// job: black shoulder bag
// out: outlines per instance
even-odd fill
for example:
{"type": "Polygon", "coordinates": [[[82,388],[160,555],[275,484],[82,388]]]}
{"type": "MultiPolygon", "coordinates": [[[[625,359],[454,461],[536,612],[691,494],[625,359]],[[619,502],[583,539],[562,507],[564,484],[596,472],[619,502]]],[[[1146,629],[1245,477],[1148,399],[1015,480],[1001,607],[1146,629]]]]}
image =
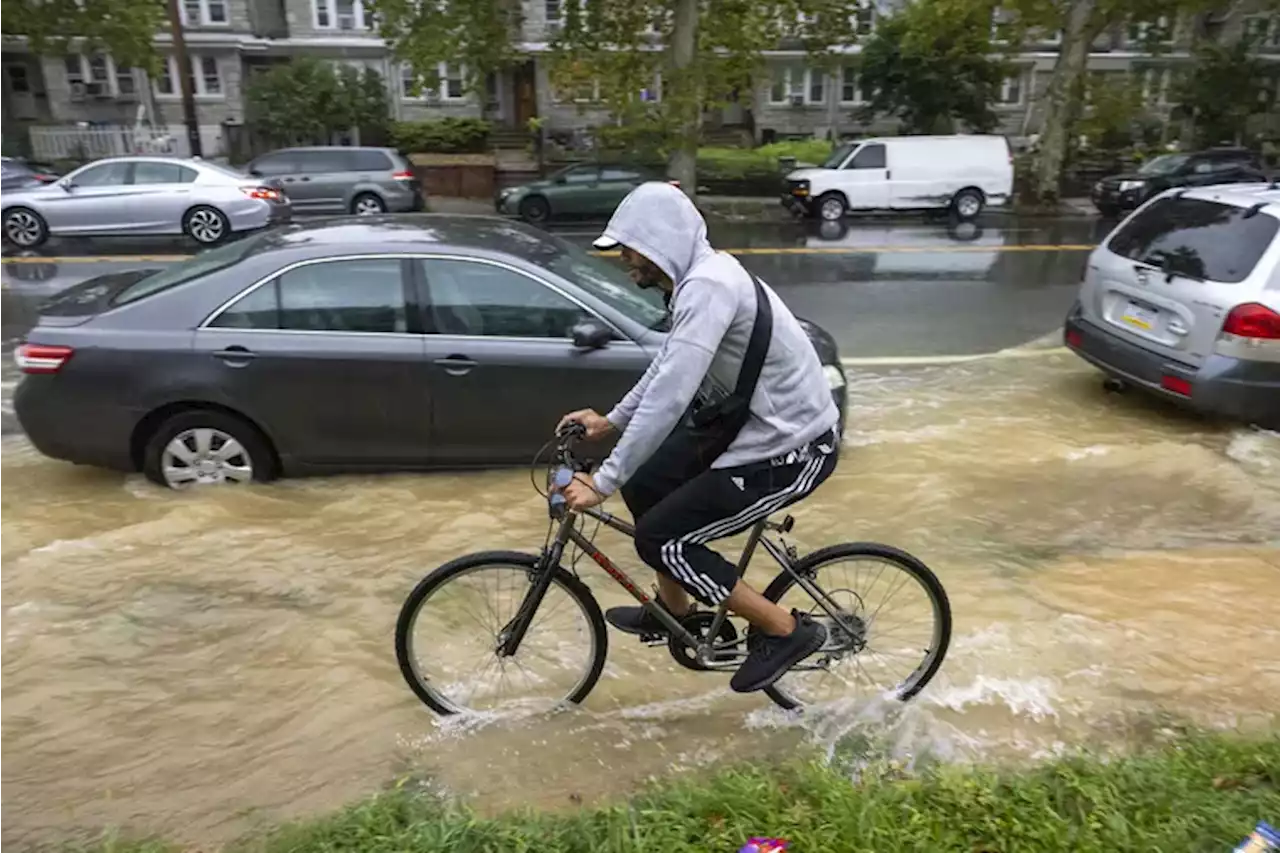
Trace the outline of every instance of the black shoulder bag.
{"type": "Polygon", "coordinates": [[[734,391],[722,399],[695,409],[690,419],[689,431],[697,445],[700,459],[708,466],[728,449],[750,417],[750,403],[760,376],[771,340],[773,315],[769,299],[758,277],[753,276],[757,303],[756,315],[734,391]]]}

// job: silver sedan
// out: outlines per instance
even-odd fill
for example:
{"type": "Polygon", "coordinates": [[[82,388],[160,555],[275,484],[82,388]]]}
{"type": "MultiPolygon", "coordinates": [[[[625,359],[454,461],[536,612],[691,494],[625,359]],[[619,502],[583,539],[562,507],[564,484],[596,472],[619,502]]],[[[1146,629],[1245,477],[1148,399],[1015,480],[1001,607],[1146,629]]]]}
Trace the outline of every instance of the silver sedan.
{"type": "Polygon", "coordinates": [[[50,184],[6,192],[0,202],[0,216],[5,241],[25,250],[41,245],[51,235],[81,236],[186,235],[203,245],[215,245],[233,232],[255,230],[291,220],[291,203],[279,186],[204,160],[146,156],[102,159],[87,165],[50,184]]]}

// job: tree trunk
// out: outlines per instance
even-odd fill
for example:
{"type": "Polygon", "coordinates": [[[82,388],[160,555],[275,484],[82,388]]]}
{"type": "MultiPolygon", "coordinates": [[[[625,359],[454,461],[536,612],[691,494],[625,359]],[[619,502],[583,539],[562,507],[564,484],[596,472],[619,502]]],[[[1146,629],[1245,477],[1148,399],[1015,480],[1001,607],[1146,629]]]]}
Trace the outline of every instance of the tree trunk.
{"type": "Polygon", "coordinates": [[[678,129],[676,143],[671,152],[668,164],[668,177],[679,181],[682,189],[690,198],[696,198],[697,185],[696,156],[701,127],[702,101],[700,89],[694,69],[699,19],[699,0],[676,0],[671,46],[670,62],[675,93],[673,108],[678,129]]]}
{"type": "Polygon", "coordinates": [[[1093,30],[1089,25],[1098,0],[1072,0],[1067,16],[1062,43],[1045,99],[1045,111],[1030,189],[1033,201],[1043,204],[1056,204],[1060,194],[1062,173],[1071,139],[1072,121],[1081,93],[1080,82],[1086,70],[1093,30]]]}

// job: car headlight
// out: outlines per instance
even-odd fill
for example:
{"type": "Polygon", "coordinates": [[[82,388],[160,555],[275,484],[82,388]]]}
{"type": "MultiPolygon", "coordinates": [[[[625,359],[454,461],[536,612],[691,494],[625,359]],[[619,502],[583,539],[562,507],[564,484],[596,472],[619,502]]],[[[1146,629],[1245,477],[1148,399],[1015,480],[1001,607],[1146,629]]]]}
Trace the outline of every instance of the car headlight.
{"type": "Polygon", "coordinates": [[[835,390],[845,385],[845,377],[840,367],[833,364],[823,365],[823,371],[826,378],[831,389],[835,390]]]}
{"type": "Polygon", "coordinates": [[[1144,181],[1131,180],[1121,181],[1119,188],[1120,192],[1126,192],[1140,190],[1146,186],[1144,181]]]}

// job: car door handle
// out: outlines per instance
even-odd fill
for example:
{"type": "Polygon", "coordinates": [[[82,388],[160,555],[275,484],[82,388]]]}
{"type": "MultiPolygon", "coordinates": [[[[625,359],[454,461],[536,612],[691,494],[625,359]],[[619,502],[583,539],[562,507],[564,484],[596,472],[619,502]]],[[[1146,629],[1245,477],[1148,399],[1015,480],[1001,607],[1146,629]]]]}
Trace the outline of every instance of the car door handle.
{"type": "Polygon", "coordinates": [[[298,179],[298,180],[302,182],[309,182],[311,179],[308,177],[302,177],[298,179]]]}
{"type": "Polygon", "coordinates": [[[230,346],[222,350],[214,351],[213,356],[222,360],[230,366],[237,367],[244,367],[258,355],[242,346],[230,346]]]}
{"type": "Polygon", "coordinates": [[[444,368],[446,373],[453,376],[461,376],[467,374],[479,364],[477,362],[463,355],[456,354],[434,360],[435,364],[444,368]]]}

